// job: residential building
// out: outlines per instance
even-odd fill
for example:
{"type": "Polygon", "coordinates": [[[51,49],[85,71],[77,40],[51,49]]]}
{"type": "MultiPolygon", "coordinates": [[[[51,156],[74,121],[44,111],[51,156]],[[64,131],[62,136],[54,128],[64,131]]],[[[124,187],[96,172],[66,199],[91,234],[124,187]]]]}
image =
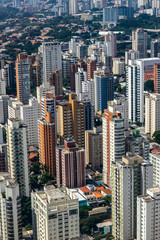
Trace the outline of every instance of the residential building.
{"type": "Polygon", "coordinates": [[[13,239],[22,240],[22,228],[21,217],[22,219],[21,212],[21,199],[19,191],[19,186],[15,180],[7,173],[6,172],[4,173],[0,173],[0,193],[1,191],[0,198],[0,220],[1,218],[0,225],[0,238],[3,240],[8,240],[13,239]]]}
{"type": "Polygon", "coordinates": [[[94,169],[99,169],[102,167],[103,161],[103,149],[102,132],[102,128],[96,127],[98,128],[93,128],[93,130],[89,130],[85,131],[85,154],[86,164],[91,166],[94,169]]]}
{"type": "Polygon", "coordinates": [[[111,7],[103,8],[103,22],[117,22],[121,16],[122,16],[127,19],[132,19],[134,16],[134,9],[132,7],[118,6],[113,7],[115,6],[111,7]]]}
{"type": "Polygon", "coordinates": [[[58,106],[59,129],[60,143],[63,144],[63,140],[69,137],[69,138],[73,136],[75,140],[79,147],[84,147],[85,143],[84,144],[85,138],[85,108],[83,103],[77,101],[76,96],[75,94],[69,94],[69,102],[65,103],[60,103],[58,106]]]}
{"type": "Polygon", "coordinates": [[[24,104],[28,104],[30,96],[30,80],[29,63],[29,59],[27,53],[20,53],[19,55],[18,53],[17,59],[15,64],[16,72],[16,82],[17,96],[17,100],[23,103],[24,104]]]}
{"type": "Polygon", "coordinates": [[[50,84],[44,84],[46,85],[43,84],[37,87],[37,98],[39,105],[41,102],[41,98],[44,97],[45,97],[45,93],[48,92],[52,92],[55,97],[55,86],[50,86],[50,84]]]}
{"type": "Polygon", "coordinates": [[[78,68],[78,70],[75,74],[75,91],[78,96],[80,92],[81,94],[82,92],[82,82],[87,81],[87,72],[84,71],[83,68],[78,68]]]}
{"type": "Polygon", "coordinates": [[[149,161],[150,145],[150,141],[149,137],[145,136],[141,136],[139,130],[136,129],[131,131],[130,132],[129,136],[126,136],[125,140],[126,144],[126,152],[130,152],[134,155],[138,155],[142,157],[143,157],[144,160],[149,161]]]}
{"type": "MultiPolygon", "coordinates": [[[[77,56],[79,59],[83,59],[84,57],[88,55],[88,49],[87,45],[80,43],[77,45],[77,56]]],[[[73,1],[78,1],[76,0],[75,0],[73,1]]]]}
{"type": "Polygon", "coordinates": [[[152,138],[155,131],[160,130],[160,94],[156,93],[148,93],[145,97],[145,133],[149,133],[151,138],[152,138]]]}
{"type": "Polygon", "coordinates": [[[6,95],[6,81],[4,79],[0,79],[0,95],[6,95]]]}
{"type": "Polygon", "coordinates": [[[58,239],[65,239],[78,238],[80,234],[79,225],[79,208],[78,199],[71,199],[66,192],[66,191],[54,188],[51,184],[50,186],[45,186],[43,191],[32,192],[31,196],[32,208],[33,231],[34,235],[34,240],[38,240],[51,239],[55,240],[58,239]]]}
{"type": "Polygon", "coordinates": [[[154,78],[154,64],[160,63],[160,59],[158,58],[145,58],[147,59],[142,59],[134,61],[129,60],[129,64],[127,67],[127,91],[129,115],[129,120],[133,122],[139,122],[143,123],[144,121],[144,81],[151,80],[155,79],[154,78]]]}
{"type": "Polygon", "coordinates": [[[110,170],[112,161],[116,161],[114,162],[120,161],[125,154],[125,146],[124,127],[124,120],[120,112],[117,112],[113,110],[115,109],[110,109],[114,111],[112,112],[108,111],[110,110],[104,110],[104,114],[102,118],[102,123],[103,143],[103,182],[108,185],[110,186],[111,175],[110,170]]]}
{"type": "Polygon", "coordinates": [[[20,106],[24,106],[22,105],[24,104],[18,101],[13,101],[9,104],[11,105],[8,105],[8,118],[14,118],[21,119],[20,112],[20,106]]]}
{"type": "Polygon", "coordinates": [[[78,1],[76,0],[69,0],[69,14],[72,15],[77,14],[79,10],[78,5],[78,1]]]}
{"type": "Polygon", "coordinates": [[[46,93],[45,98],[42,98],[41,111],[41,115],[42,115],[41,119],[38,120],[38,130],[39,150],[39,155],[40,161],[44,167],[45,165],[48,171],[52,176],[56,176],[56,156],[55,152],[56,144],[56,127],[55,108],[55,101],[54,97],[52,93],[46,93]]]}
{"type": "Polygon", "coordinates": [[[55,87],[55,95],[56,97],[63,96],[62,83],[62,70],[58,71],[53,71],[55,72],[51,74],[50,84],[55,87]]]}
{"type": "Polygon", "coordinates": [[[150,7],[150,1],[148,0],[138,0],[138,8],[142,8],[140,7],[146,8],[146,9],[150,7]]]}
{"type": "Polygon", "coordinates": [[[154,151],[153,149],[149,156],[149,160],[150,162],[153,166],[153,187],[158,187],[156,186],[160,187],[160,178],[159,174],[160,160],[160,151],[158,149],[154,149],[154,151]]]}
{"type": "Polygon", "coordinates": [[[151,56],[152,58],[157,57],[159,57],[160,49],[160,39],[157,39],[153,40],[152,38],[151,43],[151,56]]]}
{"type": "Polygon", "coordinates": [[[82,101],[82,102],[84,106],[85,123],[85,130],[92,130],[94,125],[94,107],[90,101],[82,101]]]}
{"type": "Polygon", "coordinates": [[[107,50],[107,56],[109,56],[116,57],[117,53],[117,38],[116,33],[115,35],[113,31],[108,31],[106,35],[105,36],[105,43],[107,50]]]}
{"type": "Polygon", "coordinates": [[[85,185],[85,150],[79,147],[73,139],[67,139],[65,140],[64,141],[64,147],[61,146],[56,148],[56,159],[57,179],[57,185],[59,186],[71,188],[80,187],[85,185]],[[61,158],[59,158],[58,154],[61,154],[61,158]]]}
{"type": "Polygon", "coordinates": [[[154,90],[156,93],[160,93],[160,64],[154,64],[154,90]]]}
{"type": "Polygon", "coordinates": [[[62,66],[61,51],[61,47],[60,43],[55,41],[56,42],[43,42],[41,46],[39,48],[40,57],[42,66],[41,65],[42,71],[43,81],[44,85],[45,85],[50,82],[50,77],[52,73],[57,70],[57,71],[62,70],[62,66]]]}
{"type": "Polygon", "coordinates": [[[159,233],[160,225],[159,215],[160,203],[160,188],[154,187],[156,188],[152,188],[148,189],[146,195],[138,196],[137,199],[137,240],[148,240],[152,239],[156,240],[160,239],[160,231],[159,233]]]}
{"type": "Polygon", "coordinates": [[[101,113],[105,110],[103,109],[107,109],[108,100],[109,101],[110,101],[114,99],[114,82],[113,75],[110,73],[103,71],[97,70],[99,71],[95,71],[94,79],[95,85],[95,111],[100,111],[101,113]]]}
{"type": "Polygon", "coordinates": [[[114,61],[113,59],[113,74],[116,75],[122,75],[126,72],[124,71],[125,69],[124,70],[125,65],[124,62],[123,62],[119,60],[115,59],[114,61]]]}
{"type": "Polygon", "coordinates": [[[96,71],[97,65],[97,61],[95,60],[90,60],[87,64],[87,79],[90,80],[94,78],[94,71],[96,71]]]}
{"type": "Polygon", "coordinates": [[[0,143],[0,172],[8,172],[8,167],[7,152],[7,144],[3,143],[0,143]]]}
{"type": "Polygon", "coordinates": [[[135,239],[136,237],[137,215],[136,217],[137,207],[137,196],[146,194],[146,190],[152,187],[153,181],[153,170],[152,165],[148,162],[143,160],[143,158],[137,155],[129,155],[122,158],[121,162],[111,162],[111,167],[112,183],[111,181],[112,193],[112,234],[115,239],[123,240],[126,239],[135,239]]]}
{"type": "Polygon", "coordinates": [[[7,95],[3,95],[1,96],[0,97],[0,113],[1,111],[0,118],[0,123],[6,123],[6,122],[8,118],[8,106],[10,101],[10,97],[7,95]]]}
{"type": "Polygon", "coordinates": [[[124,120],[124,128],[127,129],[128,129],[129,125],[128,114],[128,102],[125,96],[118,93],[114,93],[114,99],[113,101],[109,101],[108,103],[108,107],[109,111],[113,111],[112,112],[116,111],[120,112],[124,120]]]}
{"type": "Polygon", "coordinates": [[[128,65],[129,64],[129,60],[136,60],[140,58],[139,55],[139,51],[136,51],[132,49],[131,50],[125,51],[125,64],[128,65]]]}
{"type": "Polygon", "coordinates": [[[28,129],[28,145],[31,146],[38,146],[38,119],[42,118],[41,117],[41,113],[40,106],[37,99],[33,97],[34,98],[29,99],[29,103],[28,105],[20,106],[20,117],[23,122],[27,125],[28,129]]]}
{"type": "Polygon", "coordinates": [[[132,49],[135,51],[139,51],[139,56],[140,60],[142,58],[146,58],[147,56],[147,34],[148,33],[144,32],[144,30],[140,28],[141,29],[133,30],[132,33],[132,49]]]}
{"type": "Polygon", "coordinates": [[[8,171],[13,179],[19,184],[20,194],[21,196],[25,196],[29,197],[30,193],[30,186],[29,173],[28,152],[28,140],[27,125],[18,119],[8,119],[7,128],[7,149],[8,167],[8,171]]]}

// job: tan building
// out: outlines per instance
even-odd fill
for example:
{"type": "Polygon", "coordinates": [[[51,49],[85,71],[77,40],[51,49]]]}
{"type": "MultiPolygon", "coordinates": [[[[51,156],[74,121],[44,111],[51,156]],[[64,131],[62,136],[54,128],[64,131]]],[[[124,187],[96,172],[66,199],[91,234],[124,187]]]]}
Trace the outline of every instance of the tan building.
{"type": "Polygon", "coordinates": [[[154,91],[158,93],[160,93],[160,64],[154,64],[154,91]]]}
{"type": "Polygon", "coordinates": [[[160,94],[156,93],[150,93],[145,96],[145,133],[149,133],[151,138],[156,130],[160,130],[160,94]]]}
{"type": "Polygon", "coordinates": [[[84,147],[85,135],[85,117],[84,104],[77,101],[76,96],[75,94],[69,94],[69,102],[65,103],[61,103],[58,107],[59,123],[59,131],[60,141],[62,145],[63,143],[63,139],[73,136],[75,140],[79,147],[84,147]]]}
{"type": "Polygon", "coordinates": [[[29,63],[29,59],[27,53],[20,53],[19,55],[18,53],[17,59],[15,64],[16,72],[16,80],[17,96],[17,100],[23,103],[24,104],[28,104],[30,96],[30,78],[29,63]]]}
{"type": "Polygon", "coordinates": [[[103,162],[103,148],[102,143],[103,145],[102,138],[102,130],[101,126],[99,129],[98,127],[91,130],[85,131],[85,150],[86,164],[91,165],[92,168],[95,169],[100,168],[102,166],[103,162]]]}
{"type": "Polygon", "coordinates": [[[39,147],[39,151],[40,161],[44,167],[45,165],[49,173],[53,176],[57,175],[56,174],[56,158],[55,154],[56,140],[56,131],[54,109],[54,98],[52,93],[46,93],[46,95],[44,99],[42,99],[41,112],[42,110],[42,117],[39,121],[38,119],[38,127],[39,147]]]}
{"type": "Polygon", "coordinates": [[[135,30],[132,31],[132,49],[136,51],[139,51],[139,56],[140,60],[142,58],[146,58],[147,56],[147,32],[144,32],[144,29],[140,29],[142,28],[135,30]]]}
{"type": "Polygon", "coordinates": [[[113,74],[116,75],[123,75],[125,73],[124,69],[125,65],[124,62],[123,62],[118,59],[114,59],[113,62],[113,74]]]}

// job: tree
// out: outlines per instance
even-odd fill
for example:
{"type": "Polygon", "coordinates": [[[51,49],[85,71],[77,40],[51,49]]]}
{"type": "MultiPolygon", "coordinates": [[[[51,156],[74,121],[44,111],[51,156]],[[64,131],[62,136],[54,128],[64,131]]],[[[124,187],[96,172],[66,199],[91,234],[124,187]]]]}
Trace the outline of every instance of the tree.
{"type": "Polygon", "coordinates": [[[160,144],[160,130],[158,130],[154,132],[153,137],[153,141],[159,144],[160,144]]]}
{"type": "Polygon", "coordinates": [[[154,89],[154,84],[153,80],[149,80],[145,82],[144,85],[144,90],[147,91],[152,91],[153,93],[154,89]]]}
{"type": "Polygon", "coordinates": [[[87,218],[88,216],[88,211],[91,210],[91,207],[87,206],[83,205],[85,206],[80,206],[79,209],[79,213],[80,219],[87,218]]]}
{"type": "Polygon", "coordinates": [[[111,196],[108,196],[108,195],[104,197],[104,199],[107,205],[110,205],[111,203],[111,196]]]}

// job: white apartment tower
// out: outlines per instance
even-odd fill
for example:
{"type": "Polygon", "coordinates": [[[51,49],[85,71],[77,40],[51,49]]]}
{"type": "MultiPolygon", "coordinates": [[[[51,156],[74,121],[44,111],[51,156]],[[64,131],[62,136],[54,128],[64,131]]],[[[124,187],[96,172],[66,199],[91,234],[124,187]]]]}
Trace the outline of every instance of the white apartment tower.
{"type": "Polygon", "coordinates": [[[27,125],[18,119],[8,119],[7,128],[7,147],[8,167],[8,171],[13,179],[17,180],[16,181],[19,185],[20,191],[20,195],[23,196],[29,196],[30,192],[29,179],[29,174],[28,153],[28,139],[27,141],[28,136],[27,129],[27,125]]]}
{"type": "Polygon", "coordinates": [[[128,114],[128,102],[125,96],[120,94],[115,94],[114,97],[115,97],[113,101],[108,102],[108,107],[109,111],[113,112],[116,111],[120,112],[121,113],[124,120],[124,128],[127,129],[128,129],[129,125],[128,114]]]}
{"type": "Polygon", "coordinates": [[[79,95],[79,93],[82,93],[82,82],[87,81],[87,72],[84,71],[83,68],[78,68],[78,72],[75,73],[75,90],[77,95],[79,95]]]}
{"type": "Polygon", "coordinates": [[[147,194],[142,196],[138,196],[137,199],[137,240],[159,240],[160,238],[160,217],[159,219],[160,211],[160,188],[156,188],[158,187],[154,188],[151,188],[147,190],[147,194]]]}
{"type": "Polygon", "coordinates": [[[137,196],[142,194],[146,194],[146,189],[151,188],[153,179],[153,170],[152,166],[148,161],[144,162],[142,157],[135,155],[123,157],[121,162],[112,162],[111,167],[112,183],[111,181],[112,195],[112,234],[115,239],[121,240],[134,239],[136,236],[136,218],[137,200],[137,196]]]}
{"type": "Polygon", "coordinates": [[[38,119],[42,118],[41,117],[41,113],[40,104],[39,104],[37,99],[35,98],[31,98],[33,99],[29,99],[29,105],[25,105],[20,107],[20,112],[21,120],[27,125],[28,129],[28,145],[31,146],[38,146],[38,119]]]}
{"type": "Polygon", "coordinates": [[[149,133],[151,138],[156,130],[160,130],[160,94],[156,93],[148,93],[145,97],[145,133],[149,133]]]}
{"type": "Polygon", "coordinates": [[[102,119],[102,123],[103,143],[103,182],[106,184],[110,185],[111,175],[110,169],[112,161],[116,161],[114,162],[120,161],[125,154],[125,146],[124,127],[124,120],[122,117],[120,112],[114,112],[116,111],[111,112],[108,110],[104,110],[104,114],[102,119]]]}
{"type": "Polygon", "coordinates": [[[42,70],[43,82],[44,84],[49,83],[50,83],[50,79],[52,72],[53,74],[55,70],[62,70],[61,47],[60,43],[58,42],[43,42],[41,46],[39,48],[40,55],[42,66],[42,70]]]}
{"type": "Polygon", "coordinates": [[[129,120],[132,122],[139,122],[143,123],[144,121],[144,85],[145,73],[154,69],[154,64],[159,63],[160,63],[160,59],[158,58],[147,58],[145,59],[133,60],[129,60],[129,64],[127,67],[127,92],[128,102],[129,116],[129,120]]]}
{"type": "Polygon", "coordinates": [[[39,105],[41,102],[41,98],[44,97],[45,97],[45,93],[48,92],[52,92],[55,97],[55,86],[50,86],[50,84],[48,83],[44,84],[43,82],[43,84],[37,87],[37,98],[39,105]]]}
{"type": "Polygon", "coordinates": [[[11,178],[9,174],[5,172],[6,173],[0,173],[0,220],[1,218],[0,225],[0,239],[5,240],[15,239],[18,240],[22,240],[22,236],[21,215],[21,201],[19,191],[19,187],[15,180],[11,178]]]}
{"type": "Polygon", "coordinates": [[[20,106],[23,106],[23,103],[18,101],[12,101],[10,105],[8,105],[8,118],[15,118],[20,119],[20,106]]]}
{"type": "Polygon", "coordinates": [[[51,184],[50,186],[44,187],[44,191],[38,191],[31,194],[32,205],[32,209],[34,240],[50,240],[48,239],[57,240],[62,240],[74,238],[79,237],[79,206],[78,199],[71,199],[66,192],[59,189],[55,189],[51,184]]]}
{"type": "Polygon", "coordinates": [[[155,151],[153,150],[149,155],[149,160],[150,162],[153,166],[153,187],[158,187],[156,186],[160,187],[160,176],[159,172],[160,166],[160,151],[156,149],[155,151]]]}

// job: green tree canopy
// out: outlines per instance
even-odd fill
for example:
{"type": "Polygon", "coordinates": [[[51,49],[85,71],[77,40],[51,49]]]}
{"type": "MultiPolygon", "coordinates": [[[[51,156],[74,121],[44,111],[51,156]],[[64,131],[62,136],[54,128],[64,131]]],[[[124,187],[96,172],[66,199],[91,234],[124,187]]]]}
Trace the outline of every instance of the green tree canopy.
{"type": "Polygon", "coordinates": [[[159,144],[160,144],[160,130],[158,130],[154,132],[153,137],[153,141],[159,144]]]}
{"type": "Polygon", "coordinates": [[[144,90],[147,91],[154,91],[154,81],[153,80],[149,80],[145,82],[144,85],[144,90]]]}

